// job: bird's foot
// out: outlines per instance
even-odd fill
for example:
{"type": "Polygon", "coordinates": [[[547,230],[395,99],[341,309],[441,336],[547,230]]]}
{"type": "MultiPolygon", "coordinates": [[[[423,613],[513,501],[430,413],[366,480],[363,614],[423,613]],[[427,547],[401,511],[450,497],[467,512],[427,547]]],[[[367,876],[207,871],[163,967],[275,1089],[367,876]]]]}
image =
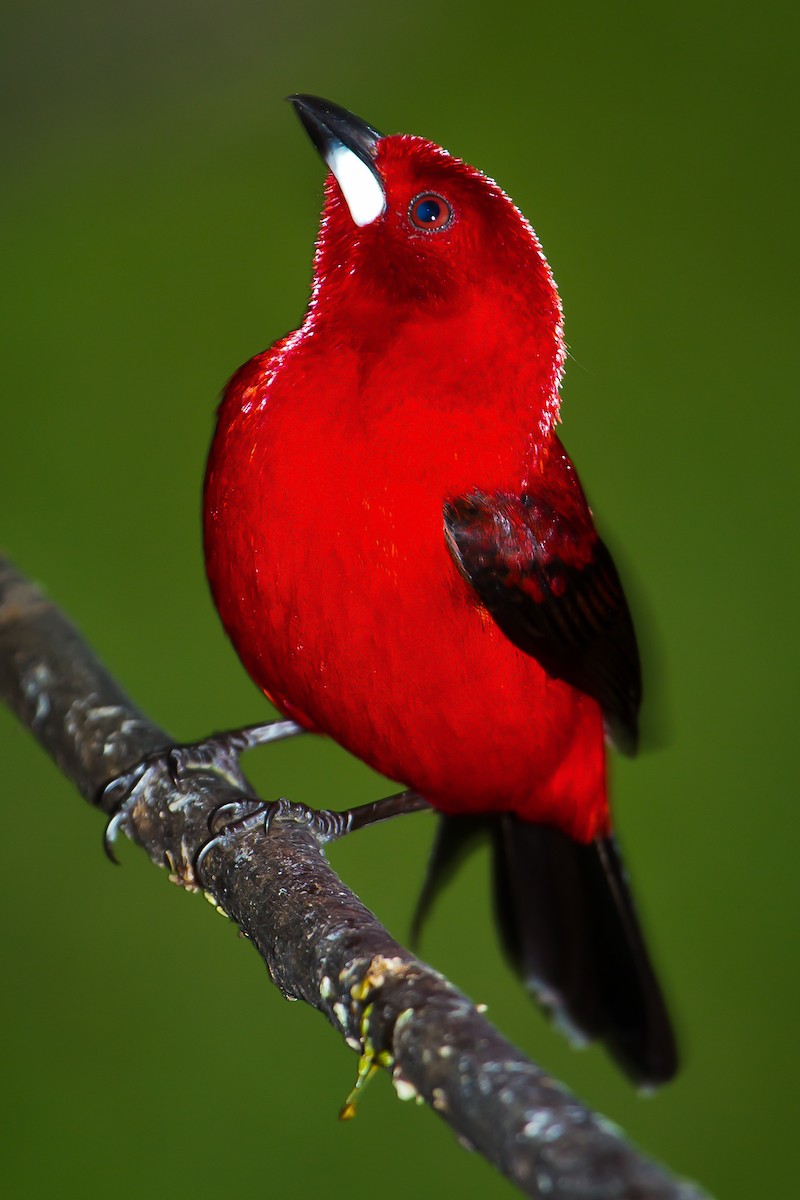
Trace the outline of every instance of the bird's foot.
{"type": "Polygon", "coordinates": [[[273,802],[245,799],[220,806],[212,815],[209,824],[210,833],[216,837],[240,828],[243,823],[249,828],[255,819],[263,820],[263,832],[270,834],[274,821],[286,821],[308,828],[323,842],[329,842],[368,825],[400,815],[430,809],[429,803],[415,793],[408,791],[350,809],[341,810],[319,809],[281,797],[273,802]]]}
{"type": "Polygon", "coordinates": [[[293,823],[311,831],[321,844],[334,840],[347,832],[348,813],[329,810],[317,810],[303,804],[292,802],[282,797],[271,803],[246,797],[220,806],[213,812],[209,821],[210,838],[203,844],[195,860],[195,872],[200,880],[204,861],[211,850],[229,836],[243,834],[260,825],[264,833],[269,834],[276,823],[293,823]]]}
{"type": "MultiPolygon", "coordinates": [[[[167,777],[176,791],[183,791],[191,776],[203,775],[216,777],[245,792],[248,786],[240,767],[240,756],[248,750],[303,733],[302,727],[288,719],[216,734],[197,742],[169,746],[146,757],[125,772],[109,781],[99,792],[94,803],[109,815],[103,841],[105,852],[112,862],[117,862],[113,849],[113,844],[124,822],[127,810],[137,787],[148,773],[155,772],[167,777]]],[[[260,801],[249,801],[250,809],[264,807],[260,801]]],[[[247,801],[243,803],[228,807],[247,807],[247,801]]]]}
{"type": "Polygon", "coordinates": [[[317,809],[282,797],[273,802],[265,802],[247,797],[221,806],[213,813],[209,822],[210,837],[201,848],[195,861],[195,871],[200,879],[203,862],[211,850],[229,835],[247,832],[260,824],[265,834],[269,835],[277,823],[292,823],[310,830],[321,845],[338,839],[349,833],[366,826],[401,814],[426,810],[431,806],[421,797],[411,792],[405,792],[348,810],[317,809]]]}

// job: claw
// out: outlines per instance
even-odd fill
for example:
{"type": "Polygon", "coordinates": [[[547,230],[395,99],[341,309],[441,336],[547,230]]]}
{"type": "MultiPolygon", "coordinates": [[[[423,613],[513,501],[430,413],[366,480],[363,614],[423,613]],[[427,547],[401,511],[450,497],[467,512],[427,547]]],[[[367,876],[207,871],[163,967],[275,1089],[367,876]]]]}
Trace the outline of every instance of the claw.
{"type": "Polygon", "coordinates": [[[197,880],[201,887],[205,888],[202,875],[202,871],[203,863],[209,852],[219,843],[223,840],[223,834],[218,834],[208,839],[199,850],[194,863],[194,873],[197,880]]]}
{"type": "Polygon", "coordinates": [[[272,806],[255,798],[245,798],[240,801],[229,802],[215,808],[209,818],[208,825],[212,836],[203,843],[195,858],[194,867],[195,874],[202,887],[202,865],[209,852],[230,833],[251,826],[254,820],[258,820],[272,806]]]}
{"type": "Polygon", "coordinates": [[[103,848],[106,855],[110,862],[118,866],[121,864],[114,851],[113,846],[124,819],[124,802],[109,819],[106,824],[103,834],[103,848]]]}
{"type": "Polygon", "coordinates": [[[114,852],[113,846],[124,822],[126,806],[132,795],[135,788],[146,772],[150,760],[143,760],[122,775],[113,778],[99,790],[93,801],[95,806],[110,814],[103,833],[103,849],[106,856],[114,865],[120,865],[120,861],[114,852]],[[114,799],[116,793],[120,795],[114,799]]]}
{"type": "Polygon", "coordinates": [[[272,824],[275,819],[284,819],[288,817],[301,824],[308,824],[306,818],[308,811],[298,804],[294,805],[284,797],[280,798],[268,806],[264,815],[263,827],[264,833],[268,836],[271,831],[272,824]]]}
{"type": "Polygon", "coordinates": [[[94,806],[114,814],[127,798],[146,771],[148,760],[143,760],[124,773],[113,778],[99,789],[92,802],[94,806]],[[120,800],[111,800],[115,792],[120,792],[120,800]]]}
{"type": "Polygon", "coordinates": [[[208,822],[209,831],[213,836],[218,836],[247,821],[252,817],[259,816],[267,806],[265,802],[253,797],[244,797],[240,800],[232,801],[218,806],[211,813],[208,822]]]}

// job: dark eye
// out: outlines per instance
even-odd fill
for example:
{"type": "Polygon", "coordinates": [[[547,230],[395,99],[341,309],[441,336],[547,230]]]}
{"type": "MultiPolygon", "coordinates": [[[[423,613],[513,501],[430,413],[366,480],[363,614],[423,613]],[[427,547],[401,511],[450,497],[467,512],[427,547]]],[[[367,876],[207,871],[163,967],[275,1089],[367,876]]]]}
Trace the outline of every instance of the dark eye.
{"type": "Polygon", "coordinates": [[[409,209],[408,216],[411,223],[415,228],[428,232],[437,232],[449,227],[453,217],[453,210],[449,203],[441,196],[427,191],[415,197],[411,202],[409,209]]]}

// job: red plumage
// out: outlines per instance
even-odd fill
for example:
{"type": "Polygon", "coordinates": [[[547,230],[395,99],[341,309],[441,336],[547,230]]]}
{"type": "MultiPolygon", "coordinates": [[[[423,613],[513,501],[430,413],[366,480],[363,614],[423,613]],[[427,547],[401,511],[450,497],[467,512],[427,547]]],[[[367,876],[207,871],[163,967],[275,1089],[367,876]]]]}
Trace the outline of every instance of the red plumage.
{"type": "Polygon", "coordinates": [[[343,110],[311,98],[297,98],[299,113],[320,148],[351,147],[384,191],[385,211],[359,228],[339,183],[329,176],[315,261],[312,298],[301,328],[241,368],[226,388],[208,464],[205,497],[205,545],[209,581],[223,622],[250,676],[279,709],[309,729],[327,734],[380,772],[421,793],[446,815],[505,815],[552,827],[583,844],[609,835],[604,736],[611,682],[626,681],[624,659],[607,630],[631,625],[615,572],[595,573],[601,584],[586,589],[600,545],[578,478],[555,433],[564,352],[560,302],[534,230],[496,184],[431,143],[409,136],[381,137],[343,110]],[[414,224],[437,209],[441,227],[414,224]],[[580,665],[598,660],[599,674],[580,665]]]}

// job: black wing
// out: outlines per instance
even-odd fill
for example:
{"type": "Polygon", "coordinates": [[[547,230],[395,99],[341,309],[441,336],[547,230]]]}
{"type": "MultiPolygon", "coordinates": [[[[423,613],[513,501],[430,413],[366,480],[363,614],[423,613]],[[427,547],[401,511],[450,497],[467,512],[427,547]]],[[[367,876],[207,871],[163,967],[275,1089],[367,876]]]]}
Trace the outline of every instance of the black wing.
{"type": "Polygon", "coordinates": [[[457,567],[502,631],[519,649],[535,658],[549,674],[592,696],[602,707],[610,736],[619,749],[634,754],[638,743],[638,712],[641,700],[641,667],[631,616],[613,560],[594,529],[589,510],[570,501],[568,513],[547,498],[529,494],[520,497],[474,492],[444,505],[445,538],[457,567]]]}

